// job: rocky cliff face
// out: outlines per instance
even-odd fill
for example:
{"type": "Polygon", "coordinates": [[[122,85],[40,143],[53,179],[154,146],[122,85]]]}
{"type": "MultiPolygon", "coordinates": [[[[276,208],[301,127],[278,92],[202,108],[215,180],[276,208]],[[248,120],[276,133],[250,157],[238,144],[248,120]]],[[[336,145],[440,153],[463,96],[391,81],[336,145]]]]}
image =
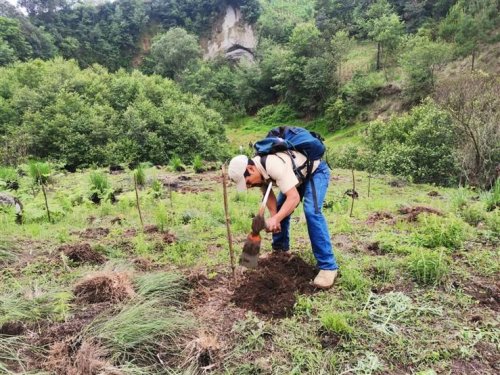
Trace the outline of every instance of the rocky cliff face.
{"type": "Polygon", "coordinates": [[[257,43],[257,39],[252,25],[247,24],[243,19],[240,9],[229,5],[226,9],[226,13],[221,15],[215,24],[209,37],[202,39],[201,43],[204,50],[204,58],[209,59],[221,54],[230,59],[239,61],[245,59],[253,63],[254,57],[254,53],[257,43]]]}

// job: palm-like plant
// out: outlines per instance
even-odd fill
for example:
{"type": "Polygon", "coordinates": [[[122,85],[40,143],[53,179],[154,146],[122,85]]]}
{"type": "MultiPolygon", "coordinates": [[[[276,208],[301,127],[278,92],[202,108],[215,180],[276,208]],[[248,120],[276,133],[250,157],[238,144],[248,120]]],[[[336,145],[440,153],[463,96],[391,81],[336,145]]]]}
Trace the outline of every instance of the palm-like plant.
{"type": "Polygon", "coordinates": [[[51,172],[51,168],[48,163],[42,162],[33,161],[29,163],[29,174],[32,179],[34,184],[40,186],[42,190],[44,196],[45,204],[47,212],[48,221],[51,222],[50,210],[49,209],[47,197],[46,190],[45,188],[49,180],[51,172]]]}

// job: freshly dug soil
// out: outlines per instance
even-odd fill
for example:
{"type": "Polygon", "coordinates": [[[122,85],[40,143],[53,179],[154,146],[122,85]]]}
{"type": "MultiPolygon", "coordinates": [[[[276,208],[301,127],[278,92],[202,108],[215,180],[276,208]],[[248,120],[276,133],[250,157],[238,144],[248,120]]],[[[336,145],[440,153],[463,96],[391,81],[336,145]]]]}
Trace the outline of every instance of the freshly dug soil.
{"type": "Polygon", "coordinates": [[[439,210],[428,207],[422,206],[414,206],[412,207],[403,207],[399,209],[399,213],[403,215],[403,219],[404,219],[409,222],[413,222],[416,221],[419,214],[424,213],[434,214],[439,216],[443,216],[443,213],[439,210]]]}
{"type": "Polygon", "coordinates": [[[131,283],[127,275],[122,273],[103,272],[89,277],[79,282],[74,289],[74,293],[77,301],[80,302],[91,303],[89,304],[104,302],[118,302],[130,298],[135,294],[131,283]]]}
{"type": "Polygon", "coordinates": [[[368,224],[374,224],[380,221],[385,222],[392,224],[394,224],[394,217],[391,213],[383,211],[376,211],[369,216],[366,222],[368,224]]]}
{"type": "Polygon", "coordinates": [[[284,253],[273,253],[269,257],[259,260],[259,264],[257,269],[253,271],[246,271],[242,282],[235,290],[231,300],[239,307],[254,311],[263,315],[276,318],[280,318],[288,316],[292,313],[295,302],[297,293],[304,294],[311,294],[316,290],[310,283],[316,273],[315,268],[297,256],[284,253]]]}
{"type": "Polygon", "coordinates": [[[108,228],[103,228],[99,227],[97,228],[88,228],[80,233],[80,237],[82,238],[89,239],[98,239],[106,236],[110,233],[108,228]]]}
{"type": "Polygon", "coordinates": [[[61,246],[58,250],[63,252],[68,258],[74,262],[78,263],[82,263],[101,264],[105,262],[105,257],[97,252],[91,248],[90,244],[86,243],[80,243],[71,245],[69,244],[61,246]]]}

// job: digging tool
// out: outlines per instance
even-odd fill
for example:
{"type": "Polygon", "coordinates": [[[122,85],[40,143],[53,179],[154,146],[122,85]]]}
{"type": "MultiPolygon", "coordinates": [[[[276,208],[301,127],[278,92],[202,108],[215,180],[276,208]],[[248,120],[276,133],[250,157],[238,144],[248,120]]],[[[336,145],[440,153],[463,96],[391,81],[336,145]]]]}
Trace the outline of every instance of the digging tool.
{"type": "Polygon", "coordinates": [[[256,268],[258,260],[258,255],[260,251],[261,244],[261,240],[260,233],[266,226],[264,215],[265,210],[266,206],[272,187],[272,182],[270,182],[259,209],[258,214],[254,218],[252,222],[252,231],[247,237],[244,244],[242,253],[239,260],[239,264],[245,267],[250,268],[256,268]]]}

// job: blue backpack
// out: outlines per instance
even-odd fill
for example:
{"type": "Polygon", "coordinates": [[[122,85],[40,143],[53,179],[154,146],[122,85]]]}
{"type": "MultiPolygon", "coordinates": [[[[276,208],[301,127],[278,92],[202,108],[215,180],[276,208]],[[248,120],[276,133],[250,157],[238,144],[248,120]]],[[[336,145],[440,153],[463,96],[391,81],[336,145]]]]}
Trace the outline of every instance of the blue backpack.
{"type": "Polygon", "coordinates": [[[289,154],[291,158],[294,171],[300,182],[310,177],[314,161],[322,158],[326,149],[320,135],[302,128],[296,127],[283,126],[272,129],[265,138],[255,143],[254,147],[256,151],[256,155],[261,156],[261,163],[264,169],[266,169],[266,163],[267,155],[279,152],[284,152],[289,154]],[[293,155],[288,151],[296,151],[305,155],[307,159],[304,165],[296,166],[293,155]],[[302,173],[305,167],[306,174],[302,173]]]}

